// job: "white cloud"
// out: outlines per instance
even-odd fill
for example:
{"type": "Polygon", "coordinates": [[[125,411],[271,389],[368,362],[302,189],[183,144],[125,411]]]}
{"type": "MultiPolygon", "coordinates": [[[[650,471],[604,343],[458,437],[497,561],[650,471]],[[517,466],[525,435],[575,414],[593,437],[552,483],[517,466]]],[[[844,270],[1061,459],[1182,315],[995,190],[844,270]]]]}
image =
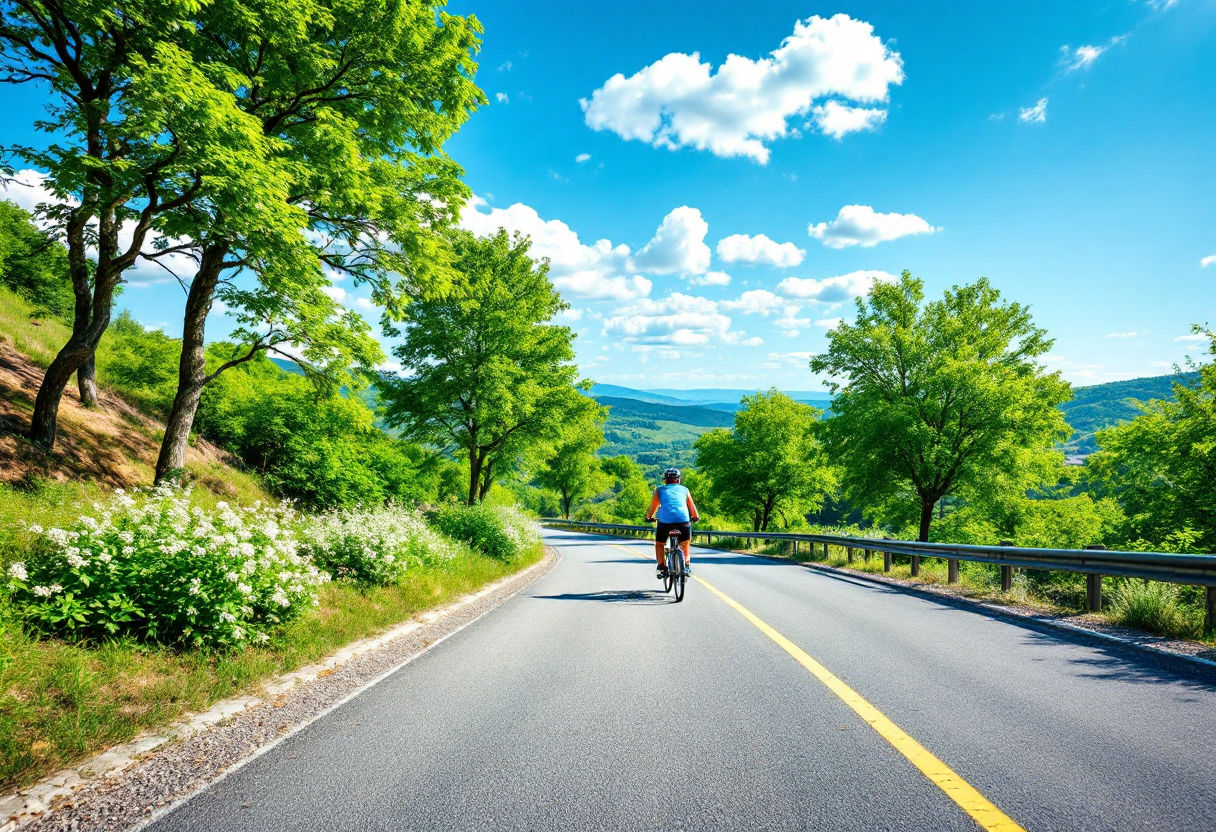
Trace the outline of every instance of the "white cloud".
{"type": "Polygon", "coordinates": [[[630,305],[629,314],[605,318],[603,334],[618,337],[625,343],[677,346],[682,347],[705,345],[715,338],[724,338],[729,332],[731,319],[719,311],[716,302],[703,298],[675,292],[660,301],[643,298],[630,305]]]}
{"type": "Polygon", "coordinates": [[[556,318],[564,321],[575,322],[581,319],[584,314],[584,310],[573,308],[569,308],[557,314],[556,318]]]}
{"type": "Polygon", "coordinates": [[[792,242],[777,243],[763,234],[752,236],[741,234],[735,234],[724,238],[717,243],[716,250],[719,257],[726,262],[743,262],[753,264],[765,264],[781,268],[793,267],[802,263],[806,253],[792,242]]]}
{"type": "Polygon", "coordinates": [[[500,228],[523,233],[532,239],[532,256],[549,258],[551,279],[556,287],[565,294],[583,298],[628,300],[650,294],[652,283],[647,278],[629,273],[629,248],[624,245],[613,245],[609,240],[600,240],[589,246],[581,243],[577,234],[560,220],[543,220],[532,207],[517,202],[506,209],[496,208],[484,210],[487,206],[483,199],[474,196],[461,214],[460,226],[480,236],[492,235],[500,228]]]}
{"type": "Polygon", "coordinates": [[[509,71],[512,69],[513,65],[511,61],[507,61],[497,67],[497,71],[509,71]]]}
{"type": "Polygon", "coordinates": [[[817,320],[814,322],[815,326],[823,327],[829,329],[835,329],[841,322],[843,318],[837,317],[827,318],[817,320]]]}
{"type": "Polygon", "coordinates": [[[785,307],[789,302],[765,289],[745,291],[738,299],[731,301],[725,301],[721,304],[724,308],[738,310],[745,314],[757,314],[766,316],[785,307]]]}
{"type": "Polygon", "coordinates": [[[646,244],[633,259],[633,267],[638,270],[659,274],[679,273],[692,275],[703,274],[710,265],[711,251],[704,241],[709,228],[699,209],[682,206],[670,212],[663,220],[651,241],[646,244]]]}
{"type": "MultiPolygon", "coordinates": [[[[795,23],[794,30],[770,56],[756,60],[732,54],[716,70],[698,54],[671,53],[628,77],[618,72],[582,102],[586,124],[596,130],[609,130],[628,140],[637,140],[672,149],[687,147],[707,150],[721,157],[745,156],[764,165],[771,152],[766,143],[794,133],[787,120],[810,113],[817,101],[826,115],[815,114],[825,132],[842,129],[844,117],[829,108],[839,99],[864,104],[882,104],[888,100],[890,86],[903,83],[902,59],[876,36],[871,24],[840,14],[828,19],[816,16],[795,23]]],[[[859,129],[872,128],[881,118],[872,115],[859,129]]]]}
{"type": "Polygon", "coordinates": [[[575,158],[576,163],[583,164],[591,159],[591,155],[587,153],[580,153],[575,158]]]}
{"type": "Polygon", "coordinates": [[[692,285],[718,285],[723,286],[728,285],[731,281],[731,275],[717,271],[709,271],[703,275],[697,276],[690,279],[689,283],[692,285]]]}
{"type": "Polygon", "coordinates": [[[887,110],[865,107],[855,107],[844,105],[834,100],[813,109],[815,122],[824,134],[838,140],[849,133],[874,130],[886,120],[887,110]]]}
{"type": "Polygon", "coordinates": [[[737,332],[730,332],[723,336],[723,340],[727,343],[735,345],[751,347],[763,345],[763,339],[757,336],[750,337],[746,337],[746,332],[739,331],[737,332]]]}
{"type": "Polygon", "coordinates": [[[505,104],[509,104],[509,94],[501,92],[497,92],[495,95],[495,99],[500,103],[505,104]]]}
{"type": "Polygon", "coordinates": [[[840,209],[834,221],[810,225],[807,230],[810,236],[821,241],[830,248],[838,249],[856,245],[872,247],[881,242],[894,240],[905,236],[935,233],[943,229],[933,226],[916,214],[880,213],[866,205],[846,205],[840,209]]]}
{"type": "Polygon", "coordinates": [[[1202,258],[1200,262],[1201,267],[1206,267],[1211,265],[1216,264],[1216,253],[1202,258]]]}
{"type": "Polygon", "coordinates": [[[806,367],[809,363],[817,354],[813,352],[796,351],[783,353],[770,352],[768,355],[768,360],[802,367],[806,367]]]}
{"type": "Polygon", "coordinates": [[[356,307],[368,311],[376,311],[377,307],[369,298],[359,297],[352,301],[356,307]]]}
{"type": "Polygon", "coordinates": [[[777,287],[777,292],[786,297],[814,301],[827,304],[837,304],[867,293],[874,282],[896,282],[899,278],[887,272],[878,270],[861,270],[822,280],[791,277],[782,280],[777,287]]]}
{"type": "Polygon", "coordinates": [[[1128,331],[1130,332],[1111,333],[1104,336],[1108,339],[1121,339],[1138,337],[1142,335],[1148,334],[1147,331],[1128,331]]]}
{"type": "Polygon", "coordinates": [[[1208,340],[1207,336],[1203,334],[1191,334],[1174,338],[1174,343],[1195,344],[1204,342],[1208,340]]]}
{"type": "Polygon", "coordinates": [[[339,286],[329,285],[330,286],[321,287],[321,291],[323,292],[336,302],[341,303],[346,299],[347,295],[346,290],[339,286]]]}
{"type": "Polygon", "coordinates": [[[1067,71],[1073,71],[1090,67],[1109,47],[1086,45],[1074,49],[1068,46],[1062,46],[1062,61],[1067,67],[1067,71]]]}
{"type": "Polygon", "coordinates": [[[1020,109],[1018,118],[1021,123],[1042,123],[1046,121],[1046,111],[1049,98],[1045,97],[1038,100],[1036,104],[1032,107],[1020,109]]]}

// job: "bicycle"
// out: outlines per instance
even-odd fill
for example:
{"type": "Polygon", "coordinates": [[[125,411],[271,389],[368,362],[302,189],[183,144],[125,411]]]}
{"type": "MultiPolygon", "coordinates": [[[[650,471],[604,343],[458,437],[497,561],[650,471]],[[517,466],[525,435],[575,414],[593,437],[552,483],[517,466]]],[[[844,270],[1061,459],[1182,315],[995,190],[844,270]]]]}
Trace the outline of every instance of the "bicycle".
{"type": "Polygon", "coordinates": [[[669,533],[665,554],[666,560],[666,574],[663,579],[664,583],[664,592],[674,591],[676,603],[681,602],[684,597],[686,578],[684,553],[680,543],[679,530],[674,530],[669,533]]]}

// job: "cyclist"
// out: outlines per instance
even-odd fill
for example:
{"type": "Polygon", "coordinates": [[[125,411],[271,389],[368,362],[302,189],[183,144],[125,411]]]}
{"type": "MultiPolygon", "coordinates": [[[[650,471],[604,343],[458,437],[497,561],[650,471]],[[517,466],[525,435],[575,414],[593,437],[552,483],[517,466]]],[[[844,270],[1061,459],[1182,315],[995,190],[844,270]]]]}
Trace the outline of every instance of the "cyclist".
{"type": "Polygon", "coordinates": [[[680,483],[681,477],[680,471],[673,467],[666,470],[663,475],[664,484],[655,489],[646,517],[647,523],[657,519],[655,546],[657,565],[657,576],[661,579],[666,577],[665,545],[671,531],[677,531],[684,555],[685,575],[690,574],[690,557],[691,523],[700,519],[690,491],[680,483]]]}

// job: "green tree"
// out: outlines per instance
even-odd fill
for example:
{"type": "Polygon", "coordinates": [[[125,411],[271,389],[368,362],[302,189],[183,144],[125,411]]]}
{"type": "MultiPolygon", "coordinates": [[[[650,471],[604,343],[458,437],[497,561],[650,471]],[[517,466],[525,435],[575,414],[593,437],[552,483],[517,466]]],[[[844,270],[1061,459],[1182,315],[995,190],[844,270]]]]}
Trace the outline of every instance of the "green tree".
{"type": "Polygon", "coordinates": [[[577,391],[571,329],[549,323],[553,316],[567,307],[548,279],[548,262],[537,263],[529,255],[530,240],[501,231],[482,240],[465,231],[450,232],[456,268],[464,279],[444,297],[418,298],[404,310],[404,340],[394,351],[412,376],[384,378],[382,394],[387,424],[400,428],[406,437],[459,452],[469,463],[468,504],[484,499],[493,484],[496,469],[509,467],[513,460],[557,440],[563,427],[599,405],[577,391]]]}
{"type": "Polygon", "coordinates": [[[53,198],[39,210],[67,246],[68,272],[74,296],[73,333],[46,371],[31,416],[30,440],[49,448],[54,446],[60,400],[73,375],[78,373],[83,403],[96,403],[95,350],[110,322],[112,302],[124,276],[154,239],[158,221],[166,214],[199,198],[231,188],[234,174],[239,177],[246,158],[257,159],[271,140],[254,124],[244,121],[212,82],[173,41],[195,35],[198,4],[192,0],[134,0],[120,4],[9,0],[0,4],[0,78],[8,82],[46,84],[51,93],[46,116],[35,125],[55,138],[44,147],[10,147],[21,160],[49,173],[46,185],[53,198]]]}
{"type": "Polygon", "coordinates": [[[843,323],[829,333],[829,349],[811,361],[813,371],[846,381],[831,383],[833,417],[826,421],[826,438],[831,459],[842,468],[842,483],[849,499],[868,508],[903,505],[919,511],[919,540],[928,540],[936,502],[974,488],[1013,494],[1042,483],[1033,479],[1059,453],[1052,448],[1072,433],[1057,407],[1071,396],[1070,386],[1055,373],[1046,373],[1036,360],[1050,349],[1052,342],[1033,322],[1028,307],[1004,301],[986,279],[945,292],[942,300],[924,303],[923,282],[905,271],[897,283],[876,283],[865,299],[858,298],[856,321],[843,323]]]}
{"type": "Polygon", "coordinates": [[[826,492],[834,487],[835,480],[817,436],[819,410],[795,401],[775,389],[742,398],[742,409],[736,412],[733,429],[718,428],[703,434],[694,444],[697,454],[697,470],[710,478],[716,500],[729,515],[746,519],[756,531],[765,531],[778,517],[785,524],[819,507],[826,492]]]}
{"type": "Polygon", "coordinates": [[[37,313],[70,319],[73,311],[74,299],[68,277],[68,266],[66,250],[56,239],[36,228],[29,214],[11,202],[0,200],[0,283],[32,303],[37,313]]]}
{"type": "Polygon", "coordinates": [[[588,409],[579,414],[580,418],[565,426],[559,439],[540,467],[535,479],[538,484],[559,493],[563,517],[569,519],[574,503],[598,492],[608,485],[609,479],[605,474],[596,453],[603,444],[602,427],[606,417],[606,409],[601,407],[595,410],[588,409]]]}
{"type": "MultiPolygon", "coordinates": [[[[1193,384],[1174,382],[1175,401],[1152,401],[1143,406],[1143,413],[1130,423],[1098,432],[1099,451],[1087,458],[1087,480],[1099,494],[1114,497],[1122,507],[1127,518],[1121,532],[1125,542],[1136,547],[1172,545],[1185,538],[1191,551],[1216,552],[1216,361],[1193,367],[1200,375],[1193,384]]],[[[1209,337],[1209,355],[1216,355],[1216,333],[1197,326],[1195,332],[1209,337]]]]}
{"type": "Polygon", "coordinates": [[[197,16],[200,35],[183,41],[199,65],[222,74],[235,106],[275,142],[266,158],[245,162],[246,189],[229,200],[195,200],[172,213],[164,224],[167,235],[188,241],[161,251],[189,251],[198,264],[186,301],[179,382],[156,469],[158,481],[181,467],[202,388],[223,370],[289,343],[311,376],[332,386],[361,384],[384,358],[361,316],[342,309],[325,294],[333,274],[371,285],[373,297],[393,316],[403,297],[446,288],[446,257],[434,231],[449,223],[467,194],[459,167],[441,152],[442,145],[485,97],[472,81],[480,27],[476,19],[443,14],[437,2],[384,3],[379,0],[283,0],[249,3],[237,1],[204,5],[197,16]],[[223,301],[240,325],[229,337],[244,345],[244,352],[210,372],[204,371],[205,322],[214,299],[223,301]],[[242,269],[256,280],[242,285],[224,276],[242,269]]]}

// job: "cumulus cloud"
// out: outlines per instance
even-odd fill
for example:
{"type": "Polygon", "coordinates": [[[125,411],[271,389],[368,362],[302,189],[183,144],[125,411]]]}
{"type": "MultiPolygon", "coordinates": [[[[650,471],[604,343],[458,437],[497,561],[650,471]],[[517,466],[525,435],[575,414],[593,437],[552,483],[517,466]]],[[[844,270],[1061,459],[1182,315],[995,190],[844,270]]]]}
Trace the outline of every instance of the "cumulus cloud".
{"type": "Polygon", "coordinates": [[[861,270],[821,280],[810,278],[789,277],[781,281],[776,288],[778,293],[788,298],[813,301],[826,304],[837,304],[867,293],[874,282],[897,282],[899,278],[887,272],[878,270],[861,270]]]}
{"type": "Polygon", "coordinates": [[[1216,264],[1216,253],[1202,258],[1200,262],[1201,267],[1206,267],[1211,265],[1216,264]]]}
{"type": "Polygon", "coordinates": [[[497,92],[495,95],[495,99],[500,103],[505,104],[509,104],[509,94],[501,92],[497,92]]]}
{"type": "Polygon", "coordinates": [[[790,302],[778,296],[767,290],[759,289],[744,292],[738,299],[731,301],[724,301],[721,305],[725,308],[739,311],[745,314],[757,314],[766,316],[785,307],[790,302]]]}
{"type": "Polygon", "coordinates": [[[345,301],[347,294],[346,290],[338,286],[332,285],[321,287],[321,291],[327,295],[333,300],[338,303],[345,301]]]}
{"type": "Polygon", "coordinates": [[[1066,45],[1062,47],[1062,62],[1067,66],[1067,72],[1087,68],[1106,51],[1108,47],[1087,45],[1078,47],[1074,49],[1066,45]]]}
{"type": "Polygon", "coordinates": [[[357,308],[367,311],[376,311],[377,307],[369,298],[359,297],[352,301],[357,308]]]}
{"type": "Polygon", "coordinates": [[[813,112],[814,120],[822,133],[840,141],[848,133],[874,130],[886,120],[887,110],[865,107],[856,107],[845,105],[833,100],[814,108],[813,112]]]}
{"type": "Polygon", "coordinates": [[[1020,108],[1018,118],[1020,123],[1042,123],[1046,121],[1046,112],[1049,98],[1045,97],[1038,100],[1034,106],[1027,108],[1020,108]]]}
{"type": "Polygon", "coordinates": [[[1208,340],[1208,336],[1201,334],[1191,334],[1178,337],[1173,339],[1175,343],[1196,344],[1204,342],[1208,340]]]}
{"type": "Polygon", "coordinates": [[[838,249],[856,245],[872,247],[881,242],[894,240],[905,236],[935,233],[943,229],[933,226],[916,214],[880,213],[866,205],[846,205],[840,209],[834,221],[811,224],[808,228],[809,236],[820,240],[828,247],[838,249]]]}
{"type": "Polygon", "coordinates": [[[820,319],[815,321],[815,326],[823,327],[829,329],[835,329],[841,322],[843,318],[837,317],[829,318],[820,319]]]}
{"type": "Polygon", "coordinates": [[[591,155],[587,153],[580,153],[575,158],[576,163],[583,164],[591,159],[591,155]]]}
{"type": "Polygon", "coordinates": [[[763,234],[752,236],[741,234],[735,234],[724,238],[717,243],[716,250],[719,257],[726,262],[740,262],[752,264],[765,264],[782,268],[794,267],[802,263],[806,252],[791,242],[778,243],[763,234]]]}
{"type": "Polygon", "coordinates": [[[872,25],[840,13],[832,18],[813,17],[795,23],[793,34],[768,56],[756,60],[732,54],[716,69],[697,54],[671,53],[628,77],[618,72],[587,98],[581,100],[587,126],[613,132],[627,140],[638,140],[669,149],[692,147],[723,157],[743,156],[765,165],[770,157],[769,142],[795,133],[789,119],[813,114],[821,130],[837,137],[855,129],[873,129],[885,116],[885,109],[873,109],[871,117],[846,116],[834,108],[855,109],[855,104],[882,105],[888,100],[890,87],[904,81],[902,59],[876,36],[872,25]]]}
{"type": "Polygon", "coordinates": [[[710,264],[711,249],[703,242],[709,228],[699,209],[683,206],[672,210],[663,220],[655,235],[638,253],[633,260],[633,267],[638,270],[658,274],[671,274],[675,273],[695,275],[706,273],[710,264]]]}
{"type": "Polygon", "coordinates": [[[476,196],[470,200],[461,217],[460,226],[480,236],[496,233],[499,228],[528,235],[532,241],[531,254],[536,257],[548,257],[550,262],[550,277],[559,291],[572,296],[591,299],[628,300],[648,295],[652,286],[651,281],[642,276],[629,273],[629,248],[624,245],[613,245],[609,240],[600,240],[592,245],[583,245],[576,233],[560,220],[545,220],[531,207],[518,202],[507,208],[488,209],[486,201],[476,196]]]}
{"type": "Polygon", "coordinates": [[[721,313],[715,301],[676,292],[659,301],[643,298],[632,304],[629,313],[606,318],[604,322],[603,334],[617,337],[625,343],[676,346],[699,346],[724,337],[729,333],[731,321],[729,317],[721,313]]]}
{"type": "Polygon", "coordinates": [[[716,285],[723,286],[728,285],[731,281],[731,275],[717,271],[711,271],[701,275],[693,277],[688,281],[692,285],[716,285]]]}

